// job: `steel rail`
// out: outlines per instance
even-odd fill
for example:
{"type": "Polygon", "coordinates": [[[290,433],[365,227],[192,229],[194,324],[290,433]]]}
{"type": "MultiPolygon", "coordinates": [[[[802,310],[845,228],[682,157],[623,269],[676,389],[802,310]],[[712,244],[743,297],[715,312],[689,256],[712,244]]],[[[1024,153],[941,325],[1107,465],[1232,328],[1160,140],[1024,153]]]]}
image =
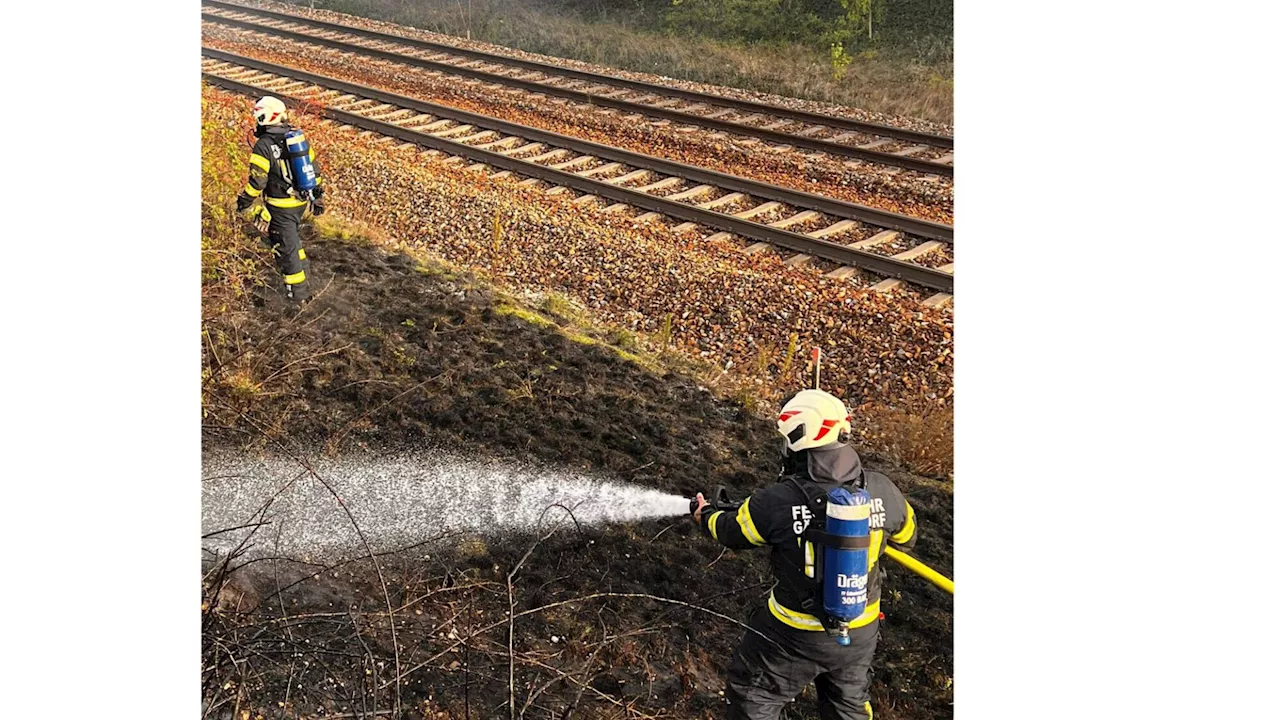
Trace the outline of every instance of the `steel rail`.
{"type": "MultiPolygon", "coordinates": [[[[449,74],[517,87],[530,92],[559,96],[585,103],[668,120],[679,123],[706,127],[736,135],[759,138],[775,143],[946,177],[954,177],[954,166],[851,146],[694,114],[605,96],[421,58],[216,15],[202,13],[202,20],[364,55],[449,74]]],[[[281,15],[284,21],[303,24],[334,25],[333,31],[359,35],[372,35],[383,41],[411,45],[431,43],[279,13],[206,0],[207,4],[241,12],[281,15]]],[[[504,56],[490,56],[494,62],[513,64],[504,56]]],[[[664,86],[649,86],[653,92],[670,94],[664,86]]],[[[454,52],[453,46],[440,46],[442,52],[454,52]]],[[[811,122],[830,126],[834,124],[819,119],[811,122]]],[[[602,83],[610,76],[596,76],[602,83]]]]}
{"type": "MultiPolygon", "coordinates": [[[[953,293],[953,276],[945,272],[848,247],[675,201],[493,152],[326,106],[321,113],[329,119],[491,166],[682,220],[696,223],[844,265],[857,266],[877,274],[948,293],[953,293]]],[[[306,79],[310,83],[434,115],[439,106],[332,79],[316,82],[306,79]]],[[[202,78],[211,84],[248,95],[261,95],[264,89],[203,71],[202,78]]],[[[302,80],[304,74],[313,78],[324,77],[283,68],[278,72],[249,68],[302,80]]],[[[307,100],[275,91],[288,104],[297,105],[307,100]]],[[[219,58],[204,48],[204,53],[213,59],[235,64],[235,60],[219,58]]]]}
{"type": "Polygon", "coordinates": [[[535,128],[488,116],[402,96],[372,88],[211,48],[201,48],[206,57],[291,77],[438,116],[593,156],[686,179],[698,184],[705,184],[818,211],[844,219],[850,219],[953,245],[953,226],[770,184],[535,128]]]}
{"type": "Polygon", "coordinates": [[[346,32],[474,58],[515,65],[524,68],[586,80],[623,86],[636,91],[669,95],[688,100],[766,114],[816,124],[948,149],[953,149],[954,137],[928,133],[836,116],[826,115],[753,101],[632,80],[607,74],[578,70],[547,63],[469,49],[442,43],[438,43],[280,12],[215,0],[203,0],[203,4],[230,11],[255,13],[279,19],[309,24],[330,30],[346,32]]]}
{"type": "Polygon", "coordinates": [[[681,123],[702,126],[738,135],[759,138],[782,145],[787,145],[952,178],[955,170],[949,165],[845,145],[688,113],[541,83],[403,54],[215,15],[202,14],[202,20],[282,37],[293,40],[383,59],[439,72],[517,87],[526,91],[558,96],[592,105],[609,107],[628,112],[660,118],[681,123]]]}

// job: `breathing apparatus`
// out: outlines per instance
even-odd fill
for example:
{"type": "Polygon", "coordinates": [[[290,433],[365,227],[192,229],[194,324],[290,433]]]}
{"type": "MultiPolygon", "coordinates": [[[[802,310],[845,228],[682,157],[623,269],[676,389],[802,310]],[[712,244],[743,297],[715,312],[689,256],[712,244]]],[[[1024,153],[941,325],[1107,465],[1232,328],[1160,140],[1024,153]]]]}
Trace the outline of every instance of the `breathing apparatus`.
{"type": "Polygon", "coordinates": [[[302,130],[293,127],[285,135],[285,146],[293,187],[300,197],[309,199],[317,186],[317,177],[310,159],[310,149],[309,144],[302,130]]]}

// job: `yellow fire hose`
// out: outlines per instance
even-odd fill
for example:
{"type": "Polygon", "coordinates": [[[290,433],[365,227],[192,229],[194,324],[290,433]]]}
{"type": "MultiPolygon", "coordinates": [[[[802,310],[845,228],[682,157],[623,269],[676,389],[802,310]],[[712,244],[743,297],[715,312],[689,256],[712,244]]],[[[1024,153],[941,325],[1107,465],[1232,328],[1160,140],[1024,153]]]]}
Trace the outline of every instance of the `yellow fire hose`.
{"type": "Polygon", "coordinates": [[[954,582],[913,557],[892,547],[886,546],[885,551],[888,556],[912,571],[929,581],[936,586],[954,595],[954,582]]]}

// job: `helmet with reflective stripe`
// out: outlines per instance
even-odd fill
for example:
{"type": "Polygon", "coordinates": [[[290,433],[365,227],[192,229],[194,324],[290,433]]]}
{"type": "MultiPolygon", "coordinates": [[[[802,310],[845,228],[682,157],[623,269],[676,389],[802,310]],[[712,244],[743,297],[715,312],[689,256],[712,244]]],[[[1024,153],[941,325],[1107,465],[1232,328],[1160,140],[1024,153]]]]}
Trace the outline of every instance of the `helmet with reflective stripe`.
{"type": "Polygon", "coordinates": [[[285,104],[280,100],[271,96],[264,96],[254,106],[253,113],[258,125],[264,126],[277,125],[285,122],[287,113],[285,104]]]}
{"type": "Polygon", "coordinates": [[[850,417],[843,403],[836,397],[822,390],[806,389],[796,394],[782,407],[777,420],[778,432],[783,435],[786,448],[792,452],[825,446],[840,441],[842,434],[851,431],[850,417]]]}

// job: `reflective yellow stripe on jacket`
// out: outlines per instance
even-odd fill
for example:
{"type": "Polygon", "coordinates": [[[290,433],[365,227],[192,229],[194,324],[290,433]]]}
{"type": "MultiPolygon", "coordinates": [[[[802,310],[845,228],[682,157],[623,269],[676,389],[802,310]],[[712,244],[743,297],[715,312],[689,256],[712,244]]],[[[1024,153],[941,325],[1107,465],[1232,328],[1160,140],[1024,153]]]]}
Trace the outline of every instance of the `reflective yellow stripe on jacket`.
{"type": "Polygon", "coordinates": [[[271,206],[285,208],[292,208],[306,205],[308,201],[289,197],[281,198],[266,197],[265,202],[271,206]]]}
{"type": "MultiPolygon", "coordinates": [[[[815,616],[786,608],[779,603],[771,592],[768,603],[769,610],[778,620],[791,627],[798,629],[812,631],[821,631],[825,629],[819,619],[815,616]]],[[[862,627],[869,624],[879,616],[880,608],[880,601],[878,600],[873,603],[868,604],[863,614],[847,623],[847,627],[851,629],[862,627]]]]}
{"type": "Polygon", "coordinates": [[[256,153],[252,153],[249,160],[250,164],[258,167],[265,172],[270,172],[270,163],[268,159],[263,156],[256,153]]]}
{"type": "Polygon", "coordinates": [[[708,527],[713,538],[718,542],[718,535],[716,527],[716,523],[719,517],[724,514],[724,511],[718,511],[713,513],[708,520],[708,527]]]}
{"type": "Polygon", "coordinates": [[[913,509],[909,502],[906,505],[906,519],[901,529],[896,533],[890,536],[890,541],[899,544],[908,542],[914,534],[916,529],[915,514],[913,509]]]}
{"type": "Polygon", "coordinates": [[[739,508],[736,518],[744,537],[754,545],[763,546],[766,542],[757,529],[752,519],[749,506],[750,497],[739,508]]]}

